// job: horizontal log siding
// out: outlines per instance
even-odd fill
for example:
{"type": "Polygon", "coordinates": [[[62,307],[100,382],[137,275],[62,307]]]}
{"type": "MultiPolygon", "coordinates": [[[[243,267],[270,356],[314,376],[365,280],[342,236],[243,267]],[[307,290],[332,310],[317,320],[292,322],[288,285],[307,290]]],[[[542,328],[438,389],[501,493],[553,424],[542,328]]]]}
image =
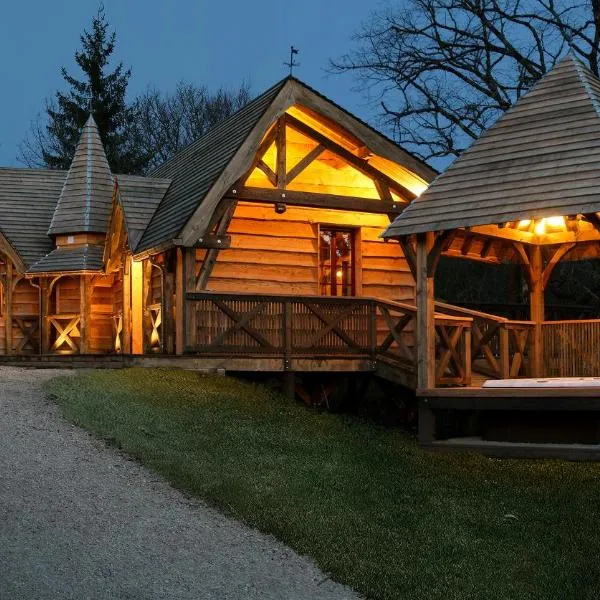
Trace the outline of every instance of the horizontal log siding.
{"type": "MultiPolygon", "coordinates": [[[[18,317],[39,315],[39,289],[30,283],[30,281],[25,279],[19,279],[13,292],[13,301],[12,305],[13,317],[18,317]]],[[[24,336],[17,325],[13,324],[12,330],[13,342],[13,349],[19,347],[24,336]]],[[[5,319],[2,317],[2,325],[0,331],[0,337],[2,345],[2,353],[6,353],[5,344],[5,319]]],[[[33,347],[32,349],[29,344],[24,348],[24,352],[29,353],[33,352],[33,347]]],[[[39,341],[39,332],[36,337],[39,341]]]]}
{"type": "MultiPolygon", "coordinates": [[[[318,274],[318,224],[357,228],[357,295],[373,296],[387,300],[414,301],[414,281],[398,244],[381,240],[379,235],[389,223],[387,216],[309,208],[289,207],[283,215],[276,214],[272,206],[248,203],[239,203],[227,233],[231,236],[231,247],[220,251],[207,286],[208,290],[220,292],[244,292],[266,294],[273,293],[319,295],[318,274]]],[[[199,249],[196,254],[199,267],[207,251],[199,249]]]]}

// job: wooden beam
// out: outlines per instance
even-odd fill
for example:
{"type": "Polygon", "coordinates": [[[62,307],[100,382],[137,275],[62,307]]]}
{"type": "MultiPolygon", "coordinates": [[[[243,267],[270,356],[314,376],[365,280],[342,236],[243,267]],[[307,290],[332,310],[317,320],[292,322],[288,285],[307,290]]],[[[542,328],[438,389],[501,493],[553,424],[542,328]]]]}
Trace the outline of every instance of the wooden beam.
{"type": "MultiPolygon", "coordinates": [[[[194,287],[194,291],[200,291],[206,289],[212,271],[217,260],[220,249],[225,247],[229,247],[230,244],[226,246],[214,246],[207,251],[197,277],[195,277],[194,287]]],[[[227,210],[223,215],[216,229],[216,236],[224,237],[228,229],[236,209],[237,202],[231,202],[227,210]]]]}
{"type": "Polygon", "coordinates": [[[131,354],[144,354],[143,325],[143,261],[133,261],[131,271],[132,275],[131,284],[131,354]]]}
{"type": "Polygon", "coordinates": [[[380,214],[400,214],[406,206],[399,202],[390,203],[375,199],[368,199],[351,196],[345,196],[276,189],[272,189],[249,187],[235,187],[227,194],[226,198],[241,201],[265,203],[282,203],[297,206],[380,214]]]}
{"type": "Polygon", "coordinates": [[[426,234],[417,234],[416,279],[417,286],[416,293],[417,315],[417,375],[419,388],[435,388],[435,332],[434,309],[434,280],[428,271],[428,260],[430,249],[433,245],[431,241],[431,237],[426,234]]]}
{"type": "Polygon", "coordinates": [[[129,253],[125,258],[122,270],[122,275],[123,279],[122,286],[123,318],[122,335],[123,339],[122,350],[124,354],[132,354],[132,348],[131,297],[131,282],[132,274],[131,269],[132,259],[129,253]]]}
{"type": "MultiPolygon", "coordinates": [[[[529,257],[522,243],[517,242],[513,242],[513,246],[521,259],[521,262],[525,270],[528,279],[531,284],[534,275],[533,275],[529,257]]],[[[541,249],[540,251],[540,257],[541,255],[541,249]]]]}
{"type": "Polygon", "coordinates": [[[231,236],[218,234],[206,234],[202,236],[194,246],[195,248],[214,249],[226,249],[230,247],[231,243],[231,236]]]}
{"type": "Polygon", "coordinates": [[[179,247],[176,250],[175,292],[175,351],[177,355],[183,355],[185,350],[184,338],[185,334],[184,316],[185,294],[184,267],[184,257],[183,248],[179,247]]]}
{"type": "Polygon", "coordinates": [[[542,277],[542,289],[545,290],[549,282],[552,273],[555,267],[566,254],[577,245],[573,241],[573,243],[564,244],[559,247],[554,253],[543,270],[542,277]]]}
{"type": "Polygon", "coordinates": [[[80,354],[86,354],[90,353],[91,339],[91,299],[93,289],[90,276],[80,275],[80,341],[79,350],[80,354]]]}
{"type": "Polygon", "coordinates": [[[529,288],[530,310],[530,320],[535,323],[531,348],[532,357],[530,356],[532,376],[537,377],[543,376],[543,349],[542,326],[544,319],[544,291],[542,283],[543,271],[543,264],[542,251],[540,246],[532,246],[530,250],[530,283],[529,288]]]}
{"type": "Polygon", "coordinates": [[[275,187],[277,187],[277,175],[263,160],[259,160],[257,164],[257,168],[261,170],[267,177],[270,183],[275,187]]]}
{"type": "Polygon", "coordinates": [[[416,194],[401,184],[397,182],[369,164],[366,160],[360,158],[341,146],[289,114],[284,117],[288,125],[300,133],[314,140],[347,162],[363,174],[386,185],[400,195],[404,200],[407,203],[416,198],[416,194]]]}
{"type": "Polygon", "coordinates": [[[12,332],[13,320],[13,265],[11,260],[7,258],[6,263],[6,275],[4,279],[4,287],[5,309],[4,313],[5,319],[5,351],[9,356],[13,351],[13,336],[12,332]]]}
{"type": "Polygon", "coordinates": [[[259,146],[250,167],[241,179],[243,182],[247,179],[258,165],[259,162],[262,161],[263,156],[275,140],[277,133],[277,126],[275,123],[267,133],[259,146]]]}
{"type": "Polygon", "coordinates": [[[398,241],[402,249],[403,253],[415,282],[417,278],[416,263],[416,256],[415,251],[408,237],[399,237],[398,241]]]}
{"type": "Polygon", "coordinates": [[[280,118],[277,123],[276,148],[277,157],[276,160],[276,180],[275,187],[282,188],[286,188],[286,123],[284,118],[280,118]]]}
{"type": "Polygon", "coordinates": [[[485,259],[488,258],[490,253],[493,246],[494,240],[490,238],[487,238],[483,244],[480,254],[481,258],[485,259]]]}
{"type": "Polygon", "coordinates": [[[427,268],[428,276],[433,278],[439,262],[442,253],[444,248],[448,243],[448,239],[452,240],[455,236],[458,230],[451,230],[440,233],[435,240],[431,249],[428,254],[427,261],[427,268]]]}
{"type": "Polygon", "coordinates": [[[468,255],[475,240],[475,236],[471,235],[466,235],[461,246],[461,254],[464,256],[468,255]]]}
{"type": "MultiPolygon", "coordinates": [[[[192,303],[185,301],[184,295],[184,313],[183,311],[184,320],[183,324],[185,335],[184,348],[191,347],[195,347],[197,343],[197,336],[196,317],[197,303],[192,303]]],[[[193,248],[184,248],[184,288],[185,292],[190,292],[195,290],[197,280],[196,273],[196,250],[193,248]]]]}
{"type": "Polygon", "coordinates": [[[312,150],[293,167],[286,175],[286,186],[290,183],[325,151],[325,147],[319,144],[312,150]]]}

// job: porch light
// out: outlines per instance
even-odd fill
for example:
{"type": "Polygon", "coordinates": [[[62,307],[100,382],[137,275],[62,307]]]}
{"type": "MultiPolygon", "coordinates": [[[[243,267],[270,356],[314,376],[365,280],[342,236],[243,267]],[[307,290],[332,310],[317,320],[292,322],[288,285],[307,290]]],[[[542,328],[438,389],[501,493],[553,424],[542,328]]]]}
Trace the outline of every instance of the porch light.
{"type": "Polygon", "coordinates": [[[338,269],[336,272],[336,278],[339,280],[341,280],[343,275],[342,269],[338,269]]]}
{"type": "Polygon", "coordinates": [[[534,231],[536,235],[544,235],[546,232],[546,228],[549,227],[553,229],[565,229],[566,227],[564,217],[560,216],[553,216],[555,217],[542,218],[535,224],[534,231]]]}

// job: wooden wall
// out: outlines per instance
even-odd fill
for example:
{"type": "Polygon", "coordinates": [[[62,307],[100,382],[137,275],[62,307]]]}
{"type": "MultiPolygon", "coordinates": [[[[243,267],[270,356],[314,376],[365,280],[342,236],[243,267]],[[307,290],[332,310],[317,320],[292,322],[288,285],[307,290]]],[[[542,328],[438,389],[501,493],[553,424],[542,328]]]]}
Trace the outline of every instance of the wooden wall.
{"type": "MultiPolygon", "coordinates": [[[[374,296],[379,298],[414,302],[415,283],[397,242],[385,242],[378,237],[389,223],[388,216],[289,206],[283,215],[276,214],[272,205],[240,203],[237,207],[228,231],[231,236],[231,248],[220,251],[206,289],[217,291],[319,295],[318,276],[318,224],[356,228],[356,290],[358,296],[374,296]]],[[[197,262],[201,264],[206,251],[197,249],[197,262]]]]}
{"type": "Polygon", "coordinates": [[[89,340],[89,351],[95,353],[109,353],[113,351],[113,316],[116,312],[115,306],[118,296],[115,292],[115,277],[111,275],[106,276],[97,276],[93,277],[93,286],[91,296],[90,325],[89,340]]]}

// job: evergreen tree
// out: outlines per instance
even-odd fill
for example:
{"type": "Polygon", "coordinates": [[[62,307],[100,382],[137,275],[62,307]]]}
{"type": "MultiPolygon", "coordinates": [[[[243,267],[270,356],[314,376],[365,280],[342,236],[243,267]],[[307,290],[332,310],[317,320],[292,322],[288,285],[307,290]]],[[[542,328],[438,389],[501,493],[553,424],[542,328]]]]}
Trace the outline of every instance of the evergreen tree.
{"type": "Polygon", "coordinates": [[[25,141],[21,148],[21,157],[26,164],[32,165],[36,162],[53,169],[69,169],[81,130],[91,111],[97,124],[111,170],[115,173],[142,173],[148,160],[137,148],[135,137],[131,134],[135,119],[135,111],[126,104],[125,97],[131,69],[125,70],[121,62],[111,72],[107,72],[110,58],[115,48],[116,35],[114,31],[109,34],[104,8],[100,7],[92,22],[91,32],[86,30],[80,37],[82,46],[75,54],[75,60],[85,75],[81,80],[70,75],[65,67],[61,68],[62,76],[70,87],[68,93],[56,92],[56,102],[47,102],[46,111],[49,120],[44,129],[39,125],[32,130],[32,138],[25,141]]]}

